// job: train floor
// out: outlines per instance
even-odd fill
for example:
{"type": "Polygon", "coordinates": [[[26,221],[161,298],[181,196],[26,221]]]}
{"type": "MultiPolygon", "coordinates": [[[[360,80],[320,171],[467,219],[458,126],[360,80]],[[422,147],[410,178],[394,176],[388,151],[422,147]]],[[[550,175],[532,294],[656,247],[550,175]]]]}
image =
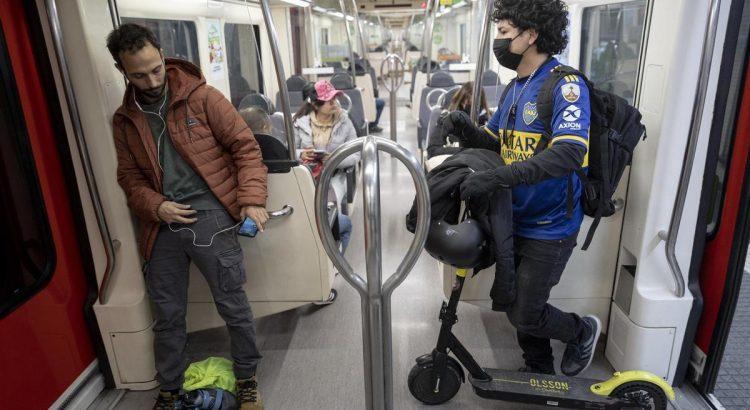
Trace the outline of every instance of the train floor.
{"type": "MultiPolygon", "coordinates": [[[[357,292],[339,276],[335,280],[339,298],[331,305],[323,307],[309,306],[259,319],[257,323],[258,340],[263,356],[258,372],[261,395],[266,409],[365,409],[364,394],[360,302],[357,292]]],[[[409,275],[393,295],[393,351],[394,409],[414,409],[427,408],[412,397],[408,390],[406,380],[415,358],[433,349],[440,325],[437,318],[441,302],[445,298],[442,288],[442,277],[434,260],[424,252],[409,275]]],[[[462,302],[458,310],[459,320],[454,331],[481,365],[504,369],[516,369],[523,365],[514,330],[505,315],[462,302]]],[[[413,237],[404,228],[404,217],[412,203],[414,191],[410,176],[402,165],[385,154],[381,154],[381,190],[384,275],[390,275],[401,261],[413,237]]],[[[200,360],[208,356],[230,357],[228,335],[224,327],[194,333],[189,336],[189,352],[191,360],[200,360]]],[[[453,400],[437,408],[460,409],[535,408],[530,406],[485,400],[474,395],[469,385],[464,385],[453,400]]],[[[364,243],[360,195],[352,215],[354,233],[346,256],[356,271],[364,275],[364,243]]],[[[416,153],[416,125],[405,105],[406,85],[400,92],[398,118],[399,143],[416,153]]],[[[115,408],[120,409],[137,409],[150,408],[157,394],[156,390],[139,392],[127,391],[115,408]]],[[[599,345],[593,365],[581,375],[588,378],[606,378],[614,371],[603,355],[603,344],[599,345]]],[[[676,408],[700,408],[690,387],[678,389],[676,408]]],[[[381,123],[384,129],[383,136],[387,138],[390,124],[387,105],[381,123]]],[[[553,342],[558,369],[564,347],[561,343],[553,342]]]]}

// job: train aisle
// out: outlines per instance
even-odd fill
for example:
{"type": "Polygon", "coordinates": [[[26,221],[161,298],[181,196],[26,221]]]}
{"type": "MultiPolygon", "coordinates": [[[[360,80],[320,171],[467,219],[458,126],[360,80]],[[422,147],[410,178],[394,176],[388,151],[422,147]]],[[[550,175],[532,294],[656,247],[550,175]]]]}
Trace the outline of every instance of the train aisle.
{"type": "MultiPolygon", "coordinates": [[[[258,320],[259,345],[264,356],[258,372],[260,388],[265,409],[365,409],[364,397],[360,301],[357,292],[338,275],[336,281],[339,297],[332,305],[323,307],[308,306],[258,320]]],[[[439,327],[438,316],[441,301],[445,299],[442,290],[442,276],[434,259],[424,252],[408,277],[393,295],[393,333],[394,409],[414,409],[427,408],[412,397],[406,384],[407,376],[417,356],[430,352],[434,348],[439,327]]],[[[515,370],[524,364],[515,339],[515,331],[503,314],[464,303],[458,307],[459,321],[454,330],[479,363],[485,366],[515,370]]],[[[414,198],[412,182],[405,168],[388,156],[381,155],[381,187],[384,276],[391,274],[402,259],[412,239],[404,227],[404,218],[414,198]]],[[[199,360],[208,356],[229,356],[228,334],[224,328],[190,334],[188,348],[192,360],[199,360]]],[[[437,409],[459,409],[536,408],[519,404],[485,400],[474,395],[470,386],[465,384],[454,399],[437,409]]],[[[346,256],[356,271],[364,276],[364,247],[361,196],[352,215],[354,233],[346,256]]],[[[400,144],[416,153],[416,125],[405,106],[406,98],[400,98],[398,131],[400,144]]],[[[158,391],[153,390],[145,392],[128,392],[116,409],[141,409],[150,407],[158,391]]],[[[600,343],[594,363],[582,376],[590,378],[607,378],[613,369],[602,355],[603,347],[600,343]]],[[[553,343],[558,369],[563,350],[563,344],[553,343]]],[[[388,111],[383,114],[383,136],[389,136],[388,111]]],[[[401,93],[405,94],[408,87],[402,87],[401,93]]]]}

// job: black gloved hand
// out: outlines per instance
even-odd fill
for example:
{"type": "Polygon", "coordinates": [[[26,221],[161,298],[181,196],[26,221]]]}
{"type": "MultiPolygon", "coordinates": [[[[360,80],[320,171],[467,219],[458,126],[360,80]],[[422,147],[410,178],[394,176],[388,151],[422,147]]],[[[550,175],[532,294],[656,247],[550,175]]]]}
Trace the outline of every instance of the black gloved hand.
{"type": "Polygon", "coordinates": [[[503,188],[508,188],[511,186],[510,179],[510,168],[504,166],[493,170],[481,171],[475,172],[464,179],[460,186],[460,196],[461,200],[468,200],[470,197],[476,199],[488,196],[497,190],[503,188]]]}
{"type": "Polygon", "coordinates": [[[453,111],[442,115],[438,120],[437,124],[445,133],[457,136],[462,139],[463,132],[466,127],[472,124],[470,117],[462,111],[453,111]]]}

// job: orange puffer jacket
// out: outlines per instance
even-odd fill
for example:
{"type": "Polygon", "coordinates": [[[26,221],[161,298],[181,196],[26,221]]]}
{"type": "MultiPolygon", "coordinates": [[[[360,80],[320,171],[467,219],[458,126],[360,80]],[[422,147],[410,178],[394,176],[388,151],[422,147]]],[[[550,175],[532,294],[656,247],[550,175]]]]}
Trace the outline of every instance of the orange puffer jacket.
{"type": "MultiPolygon", "coordinates": [[[[263,163],[259,147],[252,133],[236,110],[222,93],[207,84],[199,69],[191,63],[182,60],[166,58],[166,65],[170,99],[166,117],[168,131],[177,152],[205,181],[212,192],[234,218],[239,221],[242,206],[265,206],[267,195],[267,169],[263,163]]],[[[139,249],[146,260],[150,259],[152,249],[161,223],[157,215],[158,206],[167,199],[162,193],[162,172],[157,162],[157,150],[146,117],[135,104],[133,85],[128,85],[122,104],[114,114],[113,129],[118,161],[117,176],[118,182],[126,194],[128,204],[140,220],[139,249]]]]}

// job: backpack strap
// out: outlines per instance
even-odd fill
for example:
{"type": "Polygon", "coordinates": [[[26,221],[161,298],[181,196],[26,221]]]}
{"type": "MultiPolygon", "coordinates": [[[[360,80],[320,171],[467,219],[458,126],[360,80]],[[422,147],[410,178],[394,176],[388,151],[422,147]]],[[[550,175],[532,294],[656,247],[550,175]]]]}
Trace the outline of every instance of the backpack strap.
{"type": "Polygon", "coordinates": [[[553,94],[558,84],[565,76],[570,74],[581,75],[578,70],[568,66],[558,65],[552,69],[550,74],[545,80],[541,87],[537,96],[537,111],[538,117],[545,126],[545,131],[535,149],[535,155],[539,153],[545,149],[549,143],[553,132],[552,127],[552,121],[554,105],[554,101],[553,94]]]}
{"type": "MultiPolygon", "coordinates": [[[[598,205],[584,243],[581,249],[585,251],[587,250],[593,238],[595,232],[601,219],[605,201],[609,200],[611,193],[603,192],[598,198],[598,205]]],[[[609,149],[600,149],[600,163],[605,165],[601,166],[602,177],[602,181],[610,181],[609,168],[609,149]]],[[[602,140],[600,146],[606,146],[606,141],[609,137],[608,133],[600,133],[598,137],[602,140]]],[[[589,190],[593,191],[593,187],[589,184],[587,179],[582,181],[586,190],[586,194],[589,195],[589,190]]],[[[603,185],[601,189],[605,189],[603,185]]],[[[592,195],[596,195],[595,191],[592,195]]]]}

